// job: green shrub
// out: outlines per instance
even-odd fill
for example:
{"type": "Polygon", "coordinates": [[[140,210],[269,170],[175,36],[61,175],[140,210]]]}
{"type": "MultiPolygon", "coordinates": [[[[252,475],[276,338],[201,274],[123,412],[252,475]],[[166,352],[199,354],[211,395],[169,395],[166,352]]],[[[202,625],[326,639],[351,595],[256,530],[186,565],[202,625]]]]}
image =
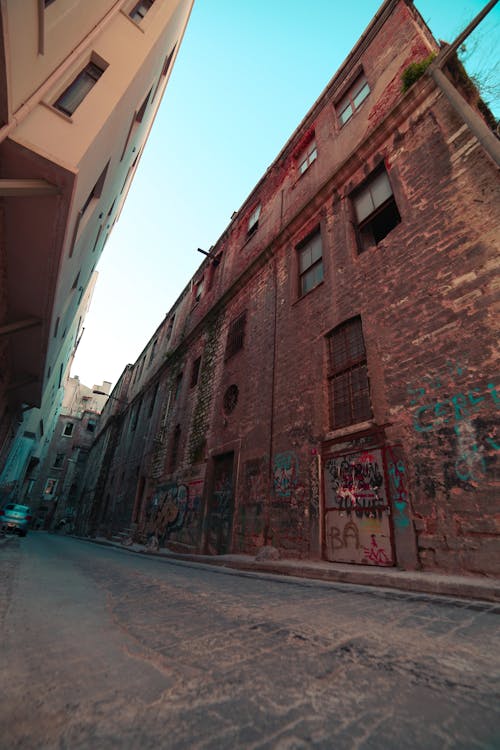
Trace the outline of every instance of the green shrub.
{"type": "Polygon", "coordinates": [[[403,93],[407,91],[423,74],[428,67],[436,57],[435,53],[431,53],[429,56],[419,62],[412,63],[404,70],[402,77],[402,89],[403,93]]]}

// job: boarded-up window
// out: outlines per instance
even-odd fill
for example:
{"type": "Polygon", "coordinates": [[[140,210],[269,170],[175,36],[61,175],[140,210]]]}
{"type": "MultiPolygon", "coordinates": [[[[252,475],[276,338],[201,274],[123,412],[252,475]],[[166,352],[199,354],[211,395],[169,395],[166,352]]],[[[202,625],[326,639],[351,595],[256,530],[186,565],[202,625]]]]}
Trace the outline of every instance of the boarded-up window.
{"type": "Polygon", "coordinates": [[[356,317],[335,328],[327,337],[329,361],[329,386],[331,427],[334,429],[364,421],[372,417],[365,347],[360,317],[356,317]]]}

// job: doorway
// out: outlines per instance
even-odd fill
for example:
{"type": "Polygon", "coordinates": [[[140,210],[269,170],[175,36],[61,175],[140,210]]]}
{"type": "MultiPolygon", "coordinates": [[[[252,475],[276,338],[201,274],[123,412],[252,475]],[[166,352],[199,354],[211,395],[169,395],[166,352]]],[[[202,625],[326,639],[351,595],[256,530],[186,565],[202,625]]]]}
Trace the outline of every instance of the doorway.
{"type": "Polygon", "coordinates": [[[231,549],[232,526],[234,506],[233,477],[234,451],[214,457],[214,465],[212,489],[209,498],[207,522],[207,530],[206,545],[207,553],[216,555],[227,554],[231,549]]]}

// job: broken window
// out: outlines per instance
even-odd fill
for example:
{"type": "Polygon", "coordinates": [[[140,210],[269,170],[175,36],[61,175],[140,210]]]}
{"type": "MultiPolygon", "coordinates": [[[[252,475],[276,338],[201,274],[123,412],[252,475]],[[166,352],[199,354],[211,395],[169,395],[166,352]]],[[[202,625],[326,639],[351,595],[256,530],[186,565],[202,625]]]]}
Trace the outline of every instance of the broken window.
{"type": "Polygon", "coordinates": [[[355,212],[358,234],[358,250],[361,252],[378,243],[383,239],[400,223],[401,219],[394,197],[387,173],[384,169],[378,171],[368,179],[360,189],[354,193],[352,199],[355,212]]]}

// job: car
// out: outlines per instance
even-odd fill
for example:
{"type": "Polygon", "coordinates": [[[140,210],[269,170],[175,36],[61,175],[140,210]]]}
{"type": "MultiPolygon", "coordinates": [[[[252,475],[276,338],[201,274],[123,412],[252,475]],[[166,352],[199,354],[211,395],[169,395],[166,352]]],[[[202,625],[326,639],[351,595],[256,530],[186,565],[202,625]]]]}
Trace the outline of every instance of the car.
{"type": "Polygon", "coordinates": [[[9,503],[4,506],[0,512],[0,530],[8,532],[16,533],[20,536],[25,537],[28,531],[29,525],[32,519],[31,511],[28,506],[13,503],[9,503]]]}

